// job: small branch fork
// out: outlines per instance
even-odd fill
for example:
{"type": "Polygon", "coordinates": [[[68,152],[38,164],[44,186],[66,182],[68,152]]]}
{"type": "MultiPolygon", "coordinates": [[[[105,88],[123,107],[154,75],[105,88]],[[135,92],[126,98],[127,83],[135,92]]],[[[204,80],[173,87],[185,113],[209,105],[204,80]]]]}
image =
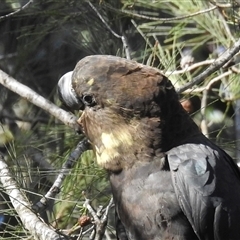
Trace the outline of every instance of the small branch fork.
{"type": "Polygon", "coordinates": [[[179,94],[184,92],[186,90],[193,87],[193,86],[198,84],[200,83],[208,77],[208,76],[216,71],[222,67],[236,55],[240,50],[240,39],[238,39],[238,40],[231,49],[222,56],[216,59],[216,61],[211,64],[207,69],[200,74],[194,78],[190,82],[186,84],[182,87],[178,89],[177,90],[177,91],[179,94]]]}
{"type": "Polygon", "coordinates": [[[85,200],[84,207],[86,207],[93,218],[95,227],[94,228],[90,237],[90,240],[101,240],[103,237],[104,236],[108,220],[108,215],[109,211],[113,204],[113,198],[111,198],[107,206],[104,210],[103,210],[101,206],[97,211],[94,210],[90,204],[90,200],[88,199],[85,200]]]}
{"type": "Polygon", "coordinates": [[[32,206],[32,209],[37,213],[46,209],[48,205],[49,200],[56,197],[56,196],[60,191],[60,189],[64,180],[69,173],[83,152],[90,149],[90,145],[87,139],[83,139],[83,140],[79,142],[75,149],[72,151],[67,160],[64,164],[57,178],[54,183],[50,189],[45,195],[45,196],[41,198],[39,202],[32,206]]]}

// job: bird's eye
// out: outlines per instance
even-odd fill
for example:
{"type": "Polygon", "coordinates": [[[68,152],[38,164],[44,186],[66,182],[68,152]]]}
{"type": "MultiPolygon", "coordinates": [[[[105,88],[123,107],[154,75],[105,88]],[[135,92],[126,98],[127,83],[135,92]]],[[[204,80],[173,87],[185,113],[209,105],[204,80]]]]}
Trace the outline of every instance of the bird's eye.
{"type": "Polygon", "coordinates": [[[82,98],[85,105],[88,106],[94,106],[96,104],[95,99],[92,95],[84,95],[86,96],[82,96],[84,97],[82,98]]]}

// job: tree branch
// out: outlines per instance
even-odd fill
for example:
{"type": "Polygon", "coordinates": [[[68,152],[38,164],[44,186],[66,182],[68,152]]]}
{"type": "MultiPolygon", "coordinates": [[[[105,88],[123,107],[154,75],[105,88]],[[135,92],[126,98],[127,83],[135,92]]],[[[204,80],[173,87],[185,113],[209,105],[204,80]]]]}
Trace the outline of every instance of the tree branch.
{"type": "Polygon", "coordinates": [[[87,139],[83,139],[83,140],[79,142],[75,149],[73,150],[69,156],[67,161],[64,164],[57,178],[54,183],[50,189],[41,200],[31,207],[35,212],[39,212],[46,209],[48,205],[49,200],[53,198],[60,192],[60,188],[65,178],[70,172],[73,167],[83,152],[89,149],[90,149],[90,145],[87,139]]]}
{"type": "Polygon", "coordinates": [[[58,234],[46,224],[41,221],[36,214],[31,211],[31,206],[24,193],[20,191],[15,180],[14,179],[2,155],[0,155],[0,179],[1,183],[9,196],[12,204],[19,216],[25,228],[27,228],[32,235],[33,235],[36,240],[59,240],[68,239],[68,238],[58,234]]]}
{"type": "MultiPolygon", "coordinates": [[[[164,23],[169,22],[174,22],[178,20],[182,20],[188,18],[189,18],[206,13],[214,10],[218,8],[217,6],[213,6],[213,7],[207,9],[201,10],[197,12],[190,14],[182,16],[170,18],[161,18],[148,16],[141,14],[136,13],[121,9],[120,12],[124,13],[132,17],[136,17],[142,19],[144,19],[152,21],[159,21],[164,23]]],[[[114,10],[113,8],[108,5],[108,7],[114,10]]]]}
{"type": "Polygon", "coordinates": [[[194,78],[190,82],[186,84],[182,87],[178,89],[177,90],[177,91],[179,94],[183,92],[187,89],[192,87],[200,83],[204,80],[211,74],[218,70],[223,66],[237,54],[240,50],[240,39],[239,39],[230,50],[218,58],[217,58],[215,62],[210,65],[207,69],[200,74],[194,78]]]}
{"type": "Polygon", "coordinates": [[[225,72],[218,76],[212,79],[211,80],[206,86],[198,87],[199,88],[188,89],[183,92],[183,94],[199,93],[201,93],[205,90],[209,90],[211,87],[211,85],[220,80],[234,73],[230,68],[227,72],[225,72]]]}
{"type": "Polygon", "coordinates": [[[76,131],[81,131],[80,125],[76,122],[77,118],[74,115],[67,112],[57,106],[48,100],[41,96],[30,88],[24,85],[13,78],[6,73],[1,70],[0,71],[0,84],[1,84],[10,90],[16,93],[30,102],[37,106],[41,108],[64,123],[66,125],[67,125],[72,128],[76,131]]]}
{"type": "Polygon", "coordinates": [[[32,2],[33,4],[33,0],[29,0],[25,5],[21,7],[17,10],[6,15],[2,16],[0,16],[0,20],[8,18],[22,11],[28,7],[32,2]]]}
{"type": "Polygon", "coordinates": [[[191,71],[197,68],[207,65],[209,65],[215,62],[217,60],[215,59],[208,59],[210,60],[206,60],[199,62],[195,63],[189,66],[188,67],[181,70],[165,71],[167,72],[162,71],[164,74],[165,75],[168,77],[172,75],[177,75],[186,73],[191,71]]]}
{"type": "Polygon", "coordinates": [[[93,235],[91,239],[98,240],[102,240],[102,239],[104,235],[107,224],[108,218],[108,214],[110,209],[113,204],[113,198],[111,198],[107,206],[104,210],[101,207],[100,210],[96,212],[92,207],[90,204],[90,200],[86,198],[84,205],[88,210],[92,216],[93,217],[95,226],[94,231],[92,235],[93,235]]]}

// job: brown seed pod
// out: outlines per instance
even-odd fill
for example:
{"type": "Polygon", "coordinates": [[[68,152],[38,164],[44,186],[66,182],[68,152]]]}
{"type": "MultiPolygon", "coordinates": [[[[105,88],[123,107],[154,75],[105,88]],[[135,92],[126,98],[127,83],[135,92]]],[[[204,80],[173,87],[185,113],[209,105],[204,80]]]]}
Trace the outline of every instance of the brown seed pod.
{"type": "Polygon", "coordinates": [[[85,215],[84,215],[80,217],[79,216],[78,222],[81,227],[84,227],[90,224],[91,222],[91,220],[89,216],[85,215]]]}

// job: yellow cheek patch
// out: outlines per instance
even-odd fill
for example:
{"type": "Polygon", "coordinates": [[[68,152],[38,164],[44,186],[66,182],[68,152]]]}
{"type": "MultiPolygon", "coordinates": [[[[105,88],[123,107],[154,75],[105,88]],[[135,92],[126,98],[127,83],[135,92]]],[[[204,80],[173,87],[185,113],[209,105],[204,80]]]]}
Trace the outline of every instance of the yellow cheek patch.
{"type": "Polygon", "coordinates": [[[133,141],[132,137],[128,130],[123,129],[119,129],[119,130],[117,133],[116,131],[113,133],[104,133],[104,131],[101,135],[101,140],[105,148],[115,148],[120,146],[121,145],[131,146],[133,142],[133,141]]]}
{"type": "Polygon", "coordinates": [[[103,165],[107,163],[120,156],[119,150],[121,147],[121,153],[126,149],[127,149],[133,144],[133,140],[131,134],[126,130],[122,129],[118,131],[120,132],[110,133],[104,133],[104,131],[101,135],[101,141],[102,145],[99,149],[96,145],[95,147],[96,151],[96,155],[97,161],[99,165],[103,165]]]}
{"type": "Polygon", "coordinates": [[[109,148],[110,149],[118,147],[121,142],[120,139],[114,137],[112,133],[104,133],[104,131],[101,135],[101,141],[105,148],[105,149],[109,148]]]}
{"type": "Polygon", "coordinates": [[[97,162],[99,165],[104,167],[105,164],[111,162],[111,160],[120,156],[120,154],[119,153],[115,151],[116,152],[112,152],[110,151],[105,150],[101,153],[103,154],[98,154],[96,151],[96,156],[97,162]]]}

